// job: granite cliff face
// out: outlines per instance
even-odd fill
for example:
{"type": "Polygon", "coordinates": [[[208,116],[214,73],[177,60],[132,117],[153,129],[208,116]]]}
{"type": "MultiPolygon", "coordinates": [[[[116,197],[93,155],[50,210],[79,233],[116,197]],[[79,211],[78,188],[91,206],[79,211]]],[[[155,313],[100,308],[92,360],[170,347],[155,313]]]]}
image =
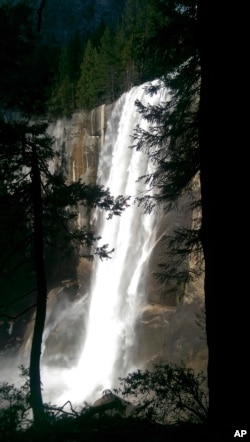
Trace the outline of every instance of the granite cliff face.
{"type": "MultiPolygon", "coordinates": [[[[137,337],[135,351],[139,361],[143,360],[145,365],[149,366],[153,363],[170,361],[177,364],[183,361],[192,368],[205,371],[207,366],[207,353],[204,315],[204,276],[203,272],[192,281],[186,284],[180,297],[173,295],[172,284],[160,283],[153,274],[159,272],[159,264],[168,262],[174,258],[166,254],[166,247],[161,239],[163,235],[172,235],[175,228],[189,228],[198,214],[190,211],[188,197],[184,195],[178,209],[167,212],[160,210],[157,228],[156,243],[151,255],[147,277],[147,292],[148,302],[142,309],[140,318],[137,325],[137,337]]],[[[196,270],[197,265],[195,257],[190,256],[186,265],[192,270],[196,270]]],[[[198,178],[193,191],[198,193],[198,178]]]]}
{"type": "MultiPolygon", "coordinates": [[[[46,326],[44,336],[44,348],[43,359],[49,366],[71,366],[76,363],[79,351],[86,332],[85,323],[84,305],[88,306],[88,297],[93,263],[85,258],[80,258],[76,270],[77,280],[73,274],[71,278],[65,278],[62,270],[61,275],[61,283],[59,287],[55,287],[49,292],[46,326]]],[[[101,106],[89,112],[79,112],[74,114],[71,119],[65,119],[59,120],[49,126],[49,133],[54,137],[54,148],[58,155],[57,163],[52,163],[54,168],[61,168],[69,182],[81,181],[87,184],[96,184],[99,153],[103,142],[106,122],[113,106],[101,106]]],[[[90,221],[90,215],[84,207],[79,207],[78,225],[87,225],[90,221]]],[[[25,345],[24,350],[25,355],[30,349],[30,331],[29,329],[24,340],[25,345]]]]}

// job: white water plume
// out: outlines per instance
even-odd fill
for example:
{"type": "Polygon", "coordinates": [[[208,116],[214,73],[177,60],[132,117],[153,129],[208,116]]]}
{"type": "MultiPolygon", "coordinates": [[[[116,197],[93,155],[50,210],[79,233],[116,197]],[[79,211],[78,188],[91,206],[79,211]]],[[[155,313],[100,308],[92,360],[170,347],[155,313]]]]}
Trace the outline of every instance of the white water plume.
{"type": "MultiPolygon", "coordinates": [[[[94,400],[99,397],[104,389],[113,388],[118,382],[118,376],[124,376],[130,371],[135,369],[132,356],[135,339],[135,327],[138,316],[139,307],[145,300],[146,289],[145,284],[148,259],[155,240],[154,233],[155,221],[155,214],[147,215],[134,203],[119,216],[114,216],[111,220],[107,220],[105,214],[97,212],[95,221],[98,226],[102,244],[106,244],[115,249],[111,259],[103,261],[97,260],[95,266],[91,288],[91,298],[88,315],[87,332],[78,365],[74,368],[63,372],[64,392],[57,400],[58,406],[68,399],[75,405],[87,400],[94,400]]],[[[132,144],[131,136],[137,124],[146,129],[149,125],[138,113],[134,103],[137,98],[145,104],[157,104],[162,100],[166,100],[166,95],[160,96],[160,93],[151,97],[145,94],[143,85],[134,88],[129,92],[124,94],[117,102],[108,122],[104,142],[99,161],[98,182],[108,188],[113,196],[124,195],[135,197],[145,190],[145,184],[137,181],[139,176],[148,174],[152,167],[146,155],[128,147],[132,144]]]]}

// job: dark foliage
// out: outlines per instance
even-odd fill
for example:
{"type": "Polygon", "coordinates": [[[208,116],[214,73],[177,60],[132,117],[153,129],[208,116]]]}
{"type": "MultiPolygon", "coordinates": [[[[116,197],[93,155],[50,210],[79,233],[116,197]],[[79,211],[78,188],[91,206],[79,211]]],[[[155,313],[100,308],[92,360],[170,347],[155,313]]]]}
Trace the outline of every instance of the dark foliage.
{"type": "Polygon", "coordinates": [[[153,192],[138,197],[136,202],[143,207],[146,212],[151,212],[155,206],[160,205],[164,211],[178,210],[184,196],[189,206],[190,221],[184,227],[177,229],[169,236],[163,236],[162,241],[166,250],[166,255],[171,258],[167,264],[163,263],[155,274],[158,279],[166,284],[166,290],[175,291],[178,299],[185,293],[185,284],[194,279],[204,271],[200,227],[201,214],[200,205],[200,196],[196,186],[199,181],[200,160],[199,155],[198,128],[198,112],[200,75],[198,59],[195,46],[192,57],[187,50],[187,59],[181,66],[175,65],[166,74],[158,84],[151,84],[145,88],[147,93],[150,97],[156,93],[162,93],[165,99],[160,106],[143,105],[140,101],[136,101],[137,110],[150,124],[149,130],[144,130],[140,125],[134,130],[131,147],[146,154],[154,166],[153,171],[149,174],[138,178],[149,185],[153,192]],[[191,269],[188,263],[191,257],[196,264],[191,269]]]}
{"type": "Polygon", "coordinates": [[[183,364],[179,366],[172,364],[154,365],[151,370],[138,370],[130,374],[125,378],[121,379],[121,385],[119,392],[135,405],[133,415],[154,422],[164,424],[176,424],[185,421],[196,423],[206,422],[208,407],[206,388],[206,378],[203,372],[195,374],[193,369],[187,368],[183,364]]]}
{"type": "Polygon", "coordinates": [[[0,5],[0,53],[1,61],[0,84],[1,91],[0,104],[1,109],[15,110],[35,114],[45,112],[44,106],[48,98],[56,64],[58,51],[54,45],[42,44],[39,40],[39,36],[35,31],[33,17],[33,7],[27,1],[21,1],[14,4],[7,2],[0,5]]]}
{"type": "MultiPolygon", "coordinates": [[[[27,380],[27,370],[21,367],[21,376],[26,379],[23,385],[18,388],[9,384],[0,384],[1,407],[0,416],[0,437],[2,441],[21,442],[59,442],[63,441],[74,442],[78,441],[95,442],[102,440],[117,441],[117,438],[129,438],[133,440],[144,440],[148,442],[163,442],[167,440],[171,442],[183,442],[183,434],[187,440],[213,442],[217,439],[221,442],[228,442],[232,429],[220,427],[210,427],[206,424],[200,424],[188,422],[175,425],[165,425],[154,423],[149,418],[127,417],[105,411],[101,415],[98,408],[97,413],[89,413],[91,406],[85,405],[81,410],[75,410],[69,402],[62,407],[57,407],[50,404],[45,404],[45,413],[43,422],[35,425],[30,418],[29,390],[27,380]],[[66,405],[70,406],[66,412],[66,405]]],[[[191,375],[191,385],[193,380],[191,375]]],[[[189,387],[189,391],[194,389],[189,387]]]]}
{"type": "Polygon", "coordinates": [[[15,224],[15,220],[11,216],[18,216],[19,222],[15,227],[16,233],[13,237],[12,232],[7,229],[5,235],[1,236],[2,247],[1,260],[5,264],[1,275],[6,293],[2,292],[3,302],[3,308],[1,312],[6,319],[14,319],[16,315],[11,317],[7,307],[13,306],[13,299],[6,299],[10,289],[8,274],[16,275],[16,268],[20,271],[27,271],[28,278],[24,283],[22,300],[25,306],[21,311],[25,313],[34,307],[34,302],[30,305],[24,303],[30,301],[28,297],[24,302],[24,295],[30,293],[29,278],[32,273],[36,296],[35,304],[36,312],[30,362],[30,383],[31,403],[35,420],[40,419],[44,413],[41,391],[40,366],[41,345],[46,313],[47,291],[48,281],[45,258],[46,253],[58,247],[62,249],[66,247],[68,252],[74,253],[74,248],[84,247],[89,258],[97,255],[102,259],[108,259],[113,251],[108,249],[108,245],[93,247],[99,239],[89,227],[79,228],[76,222],[79,205],[86,206],[89,210],[96,208],[107,212],[109,218],[115,215],[120,215],[127,204],[127,199],[123,197],[112,198],[109,191],[98,185],[88,186],[83,183],[66,184],[62,176],[50,174],[49,161],[53,159],[52,139],[47,133],[47,124],[18,119],[10,121],[1,120],[0,129],[0,162],[2,166],[1,206],[1,222],[15,224]],[[6,201],[10,201],[13,212],[9,212],[10,203],[6,205],[6,201]]]}

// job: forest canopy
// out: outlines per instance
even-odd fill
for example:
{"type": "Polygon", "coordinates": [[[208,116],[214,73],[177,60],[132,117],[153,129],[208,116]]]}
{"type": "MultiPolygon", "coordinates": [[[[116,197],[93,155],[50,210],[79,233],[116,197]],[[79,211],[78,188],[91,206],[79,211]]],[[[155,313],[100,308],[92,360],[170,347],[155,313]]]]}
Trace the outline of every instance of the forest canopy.
{"type": "MultiPolygon", "coordinates": [[[[112,102],[131,87],[164,75],[167,69],[172,69],[173,64],[178,65],[183,58],[183,46],[187,52],[187,44],[176,40],[176,36],[181,28],[183,42],[187,37],[194,15],[193,7],[188,5],[179,11],[174,2],[169,2],[165,5],[160,0],[134,1],[121,2],[116,17],[116,23],[103,20],[96,21],[91,30],[86,30],[86,24],[83,16],[82,27],[73,28],[67,39],[44,38],[43,26],[37,26],[43,15],[42,1],[39,17],[31,2],[23,0],[16,3],[7,2],[0,5],[0,48],[2,64],[0,79],[2,90],[0,106],[17,109],[38,115],[46,115],[52,119],[64,116],[69,116],[77,109],[89,109],[102,104],[112,102]],[[166,42],[170,48],[166,50],[166,42]]],[[[192,40],[187,43],[192,47],[192,40]]],[[[53,35],[53,27],[50,34],[53,35]]]]}

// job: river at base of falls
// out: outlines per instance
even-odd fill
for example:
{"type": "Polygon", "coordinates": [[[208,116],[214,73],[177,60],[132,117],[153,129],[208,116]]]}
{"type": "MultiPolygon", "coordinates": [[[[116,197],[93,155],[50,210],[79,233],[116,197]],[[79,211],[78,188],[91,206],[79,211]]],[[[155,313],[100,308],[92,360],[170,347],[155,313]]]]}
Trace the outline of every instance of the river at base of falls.
{"type": "MultiPolygon", "coordinates": [[[[148,123],[142,119],[135,107],[135,101],[139,100],[144,104],[154,105],[166,100],[166,91],[150,96],[145,93],[145,85],[141,85],[124,94],[116,103],[107,124],[103,147],[100,154],[98,172],[98,182],[108,188],[113,196],[131,196],[131,205],[120,215],[107,220],[104,213],[96,212],[93,220],[101,237],[101,244],[108,244],[110,249],[114,249],[111,259],[102,261],[96,259],[91,286],[90,300],[87,318],[86,334],[77,364],[74,368],[57,370],[42,366],[41,374],[44,391],[44,398],[60,406],[69,399],[73,405],[81,404],[85,401],[93,401],[100,397],[104,389],[111,389],[118,385],[118,378],[123,377],[136,368],[133,361],[133,345],[136,339],[135,328],[140,308],[146,301],[147,289],[145,284],[148,260],[155,241],[156,218],[154,214],[144,214],[142,209],[132,202],[134,197],[141,195],[146,191],[144,182],[138,182],[138,178],[149,173],[152,169],[147,156],[129,147],[132,143],[131,135],[138,124],[144,129],[149,129],[148,123]]],[[[78,308],[85,308],[83,304],[78,308]]]]}

